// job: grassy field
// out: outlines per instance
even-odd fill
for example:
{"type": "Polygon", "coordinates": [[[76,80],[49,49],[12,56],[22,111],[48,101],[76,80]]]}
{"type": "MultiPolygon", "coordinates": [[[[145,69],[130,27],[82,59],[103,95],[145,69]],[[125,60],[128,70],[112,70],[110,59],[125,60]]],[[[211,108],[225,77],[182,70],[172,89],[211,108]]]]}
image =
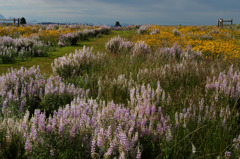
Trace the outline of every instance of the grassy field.
{"type": "Polygon", "coordinates": [[[35,57],[25,61],[18,60],[12,63],[8,64],[1,64],[0,67],[0,74],[4,73],[10,68],[15,68],[20,69],[18,68],[24,67],[28,68],[33,66],[33,65],[41,67],[40,68],[42,73],[50,74],[52,73],[51,64],[52,62],[53,64],[54,59],[70,53],[75,51],[75,49],[82,49],[84,45],[87,47],[93,47],[93,50],[96,52],[100,51],[101,52],[105,52],[105,43],[111,38],[118,35],[124,38],[131,39],[131,37],[136,33],[132,31],[112,31],[110,35],[100,35],[100,37],[92,38],[86,41],[78,42],[77,45],[64,47],[60,48],[56,48],[55,51],[52,51],[50,52],[48,57],[35,57]]]}
{"type": "MultiPolygon", "coordinates": [[[[155,27],[159,29],[155,35],[148,31],[131,30],[113,31],[108,35],[104,35],[77,43],[77,45],[58,48],[47,57],[35,57],[23,62],[19,61],[12,64],[0,64],[1,73],[5,73],[8,67],[19,68],[23,66],[30,69],[13,71],[6,75],[0,76],[0,107],[2,111],[0,118],[0,154],[6,158],[124,158],[149,158],[153,159],[168,158],[218,158],[222,159],[239,158],[240,154],[239,120],[240,108],[240,61],[238,57],[232,58],[208,58],[194,48],[177,45],[173,40],[179,40],[183,43],[187,43],[185,34],[193,37],[193,32],[188,33],[189,27],[181,27],[182,34],[175,31],[178,27],[155,27]],[[40,65],[40,71],[30,66],[34,65],[40,65]],[[167,35],[173,37],[168,44],[167,35]],[[156,43],[161,43],[161,47],[158,48],[156,43]],[[52,72],[51,63],[53,63],[54,72],[52,72]],[[75,49],[79,50],[75,53],[71,54],[75,49]],[[92,51],[87,47],[93,47],[92,51]],[[148,43],[144,43],[144,38],[148,43]]],[[[199,31],[199,35],[194,35],[196,41],[206,43],[214,43],[219,35],[226,42],[231,41],[230,37],[234,37],[236,42],[238,38],[238,33],[235,29],[231,35],[214,32],[214,38],[204,38],[213,27],[197,26],[189,29],[199,31]]],[[[208,57],[213,52],[208,52],[208,57]]]]}

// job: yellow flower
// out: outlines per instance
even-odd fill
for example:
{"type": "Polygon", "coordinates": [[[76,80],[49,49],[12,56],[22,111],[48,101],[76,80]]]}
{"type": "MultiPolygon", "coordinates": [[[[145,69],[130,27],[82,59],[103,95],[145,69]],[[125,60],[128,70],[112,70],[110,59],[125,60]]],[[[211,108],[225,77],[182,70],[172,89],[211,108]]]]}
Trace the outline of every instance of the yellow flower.
{"type": "Polygon", "coordinates": [[[240,43],[240,31],[236,30],[225,29],[220,29],[215,26],[180,26],[182,27],[176,26],[151,26],[148,32],[151,32],[151,30],[158,29],[159,33],[155,35],[148,34],[144,35],[137,35],[134,41],[143,40],[153,48],[164,47],[171,47],[174,43],[178,43],[180,45],[184,48],[188,45],[192,45],[193,49],[201,51],[207,58],[212,57],[210,58],[218,57],[231,58],[235,58],[240,56],[240,51],[239,47],[240,43]],[[173,30],[177,30],[182,34],[179,36],[174,36],[173,30]]]}

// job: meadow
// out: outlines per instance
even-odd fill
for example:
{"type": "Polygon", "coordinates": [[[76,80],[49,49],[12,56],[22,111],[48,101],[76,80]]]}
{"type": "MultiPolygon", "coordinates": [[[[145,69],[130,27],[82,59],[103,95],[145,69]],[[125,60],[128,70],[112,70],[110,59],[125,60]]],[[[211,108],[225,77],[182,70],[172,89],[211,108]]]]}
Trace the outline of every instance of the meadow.
{"type": "Polygon", "coordinates": [[[64,158],[114,158],[129,159],[152,158],[156,159],[165,158],[220,158],[227,159],[240,157],[240,121],[239,117],[240,109],[240,33],[239,26],[219,28],[215,26],[172,26],[136,25],[119,28],[113,28],[105,26],[68,25],[31,26],[27,25],[19,27],[7,26],[0,26],[0,83],[0,158],[64,158]]]}

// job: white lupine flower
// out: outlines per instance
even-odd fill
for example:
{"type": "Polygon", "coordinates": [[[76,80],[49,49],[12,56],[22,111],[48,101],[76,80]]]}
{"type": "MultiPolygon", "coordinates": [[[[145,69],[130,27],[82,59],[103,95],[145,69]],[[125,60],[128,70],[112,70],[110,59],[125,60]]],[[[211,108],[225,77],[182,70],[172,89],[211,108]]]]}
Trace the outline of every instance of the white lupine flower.
{"type": "Polygon", "coordinates": [[[192,153],[195,154],[196,152],[196,148],[192,142],[192,153]]]}

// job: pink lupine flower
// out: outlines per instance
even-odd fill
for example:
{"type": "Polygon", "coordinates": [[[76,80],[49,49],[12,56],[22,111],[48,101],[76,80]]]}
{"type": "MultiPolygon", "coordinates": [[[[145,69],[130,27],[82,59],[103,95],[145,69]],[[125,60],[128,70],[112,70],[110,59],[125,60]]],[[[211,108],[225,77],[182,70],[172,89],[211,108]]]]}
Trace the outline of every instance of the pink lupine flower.
{"type": "Polygon", "coordinates": [[[112,142],[111,141],[110,146],[107,151],[104,155],[106,157],[108,157],[112,155],[114,148],[116,144],[116,139],[114,138],[112,142]]]}
{"type": "Polygon", "coordinates": [[[37,131],[34,125],[32,125],[31,129],[30,138],[34,140],[38,139],[37,138],[37,131]]]}
{"type": "Polygon", "coordinates": [[[38,126],[38,130],[44,132],[45,130],[45,115],[44,114],[40,114],[39,119],[38,126]]]}
{"type": "Polygon", "coordinates": [[[75,138],[77,129],[77,125],[75,124],[70,131],[70,136],[71,138],[75,138]]]}
{"type": "Polygon", "coordinates": [[[64,130],[64,123],[62,118],[60,119],[59,130],[59,134],[62,135],[64,130]]]}
{"type": "Polygon", "coordinates": [[[91,154],[92,158],[94,158],[93,155],[94,157],[96,150],[95,152],[96,140],[94,139],[92,140],[91,149],[91,154]]]}
{"type": "Polygon", "coordinates": [[[54,150],[52,148],[50,151],[50,155],[53,156],[54,156],[54,150]]]}
{"type": "Polygon", "coordinates": [[[122,145],[124,150],[127,152],[128,152],[130,147],[129,148],[129,144],[126,134],[122,132],[121,131],[118,135],[119,141],[121,145],[122,145]]]}
{"type": "Polygon", "coordinates": [[[3,101],[2,110],[3,115],[5,111],[7,106],[7,101],[5,100],[3,101]]]}
{"type": "Polygon", "coordinates": [[[25,143],[25,149],[27,152],[31,152],[32,148],[32,145],[30,140],[28,138],[25,143]]]}
{"type": "Polygon", "coordinates": [[[61,41],[59,41],[58,44],[60,47],[64,47],[66,45],[61,41]]]}

